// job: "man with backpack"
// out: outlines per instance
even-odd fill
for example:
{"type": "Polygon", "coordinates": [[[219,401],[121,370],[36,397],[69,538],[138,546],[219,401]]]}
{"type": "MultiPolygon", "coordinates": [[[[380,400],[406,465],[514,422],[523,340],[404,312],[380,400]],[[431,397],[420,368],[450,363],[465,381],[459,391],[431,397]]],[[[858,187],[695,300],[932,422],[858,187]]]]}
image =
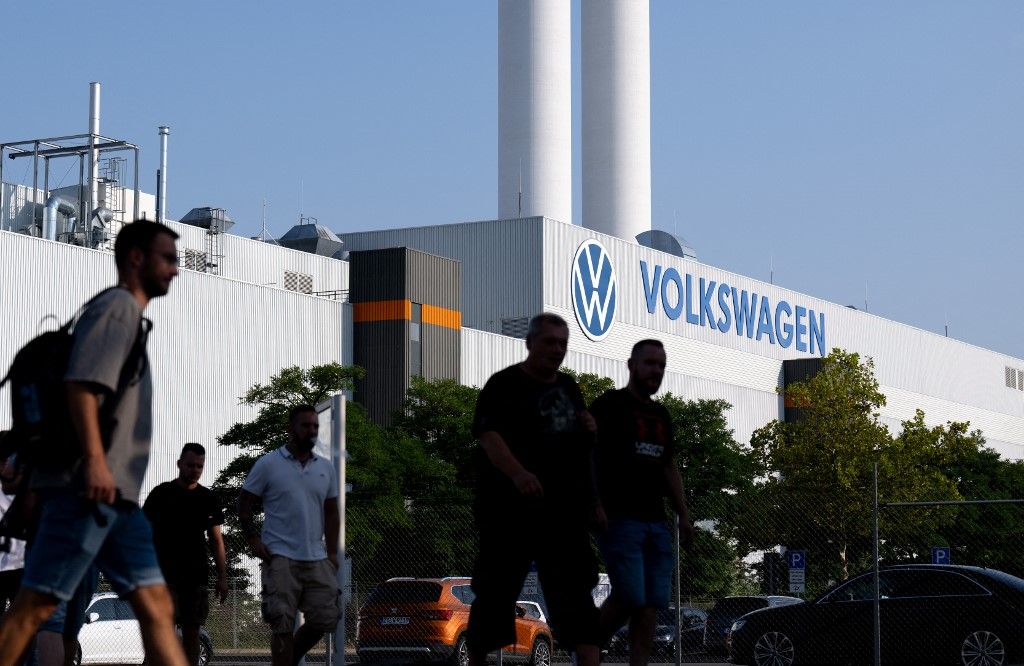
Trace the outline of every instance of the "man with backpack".
{"type": "MultiPolygon", "coordinates": [[[[36,543],[28,554],[20,592],[0,625],[0,666],[14,666],[36,629],[62,601],[69,600],[91,566],[95,565],[132,607],[139,620],[148,659],[154,663],[183,666],[187,663],[175,632],[172,603],[157,562],[150,526],[137,500],[148,463],[152,430],[152,386],[145,346],[149,323],[141,314],[152,299],[166,295],[177,272],[176,234],[166,226],[141,220],[124,226],[114,244],[119,284],[89,301],[75,323],[63,381],[69,419],[78,453],[65,467],[44,464],[63,447],[73,450],[66,441],[35,441],[36,446],[52,447],[54,453],[35,451],[32,484],[43,504],[36,543]]],[[[14,427],[30,419],[14,411],[14,427]]],[[[62,413],[51,406],[40,405],[36,411],[62,413]]]]}

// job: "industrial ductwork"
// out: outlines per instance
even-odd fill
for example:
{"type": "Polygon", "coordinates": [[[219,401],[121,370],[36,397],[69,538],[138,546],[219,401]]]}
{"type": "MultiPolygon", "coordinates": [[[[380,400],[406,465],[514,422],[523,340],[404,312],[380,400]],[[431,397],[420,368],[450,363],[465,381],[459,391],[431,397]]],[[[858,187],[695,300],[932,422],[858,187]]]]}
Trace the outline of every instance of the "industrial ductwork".
{"type": "Polygon", "coordinates": [[[78,214],[78,206],[58,195],[51,195],[45,204],[44,219],[42,233],[43,237],[49,240],[56,240],[57,233],[56,229],[57,223],[57,214],[59,213],[71,218],[76,218],[78,214]]]}

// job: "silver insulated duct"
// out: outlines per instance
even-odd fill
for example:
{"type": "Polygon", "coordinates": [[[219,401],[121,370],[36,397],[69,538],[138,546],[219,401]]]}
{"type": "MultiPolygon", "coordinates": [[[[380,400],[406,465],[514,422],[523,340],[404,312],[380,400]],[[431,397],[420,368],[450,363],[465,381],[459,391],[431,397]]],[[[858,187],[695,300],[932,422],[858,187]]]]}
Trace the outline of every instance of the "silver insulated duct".
{"type": "Polygon", "coordinates": [[[59,213],[71,218],[77,217],[78,213],[78,206],[58,195],[53,195],[46,201],[42,234],[43,237],[50,240],[56,240],[57,232],[57,214],[59,213]]]}
{"type": "Polygon", "coordinates": [[[167,154],[169,126],[159,126],[160,146],[160,166],[158,174],[157,193],[157,221],[162,224],[166,222],[166,199],[167,177],[167,154]]]}
{"type": "Polygon", "coordinates": [[[100,97],[101,87],[99,82],[90,82],[89,136],[88,167],[88,210],[93,211],[98,207],[98,192],[99,152],[95,148],[100,129],[100,97]]]}

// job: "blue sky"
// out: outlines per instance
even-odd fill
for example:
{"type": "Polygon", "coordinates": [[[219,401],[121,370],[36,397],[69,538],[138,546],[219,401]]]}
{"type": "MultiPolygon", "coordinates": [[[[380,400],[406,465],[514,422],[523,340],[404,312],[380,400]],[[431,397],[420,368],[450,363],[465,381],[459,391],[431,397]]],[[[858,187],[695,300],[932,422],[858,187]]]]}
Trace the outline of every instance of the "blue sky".
{"type": "MultiPolygon", "coordinates": [[[[833,301],[863,308],[906,323],[956,338],[1024,358],[1024,310],[1019,296],[1024,246],[1024,2],[1013,0],[790,1],[651,0],[653,224],[686,237],[704,262],[765,280],[774,265],[775,283],[833,301]]],[[[492,0],[227,2],[185,0],[158,4],[115,0],[98,5],[78,2],[6,2],[0,13],[4,75],[0,88],[0,142],[81,132],[87,129],[89,80],[103,82],[102,133],[142,144],[143,189],[154,191],[159,125],[170,124],[169,213],[175,219],[197,205],[225,206],[241,234],[257,234],[264,197],[270,230],[280,236],[304,213],[339,231],[488,219],[496,216],[496,4],[492,0]]],[[[7,162],[5,181],[32,182],[23,162],[7,162]]],[[[54,168],[54,181],[72,182],[78,175],[54,168]]],[[[579,222],[579,170],[573,201],[579,222]]]]}

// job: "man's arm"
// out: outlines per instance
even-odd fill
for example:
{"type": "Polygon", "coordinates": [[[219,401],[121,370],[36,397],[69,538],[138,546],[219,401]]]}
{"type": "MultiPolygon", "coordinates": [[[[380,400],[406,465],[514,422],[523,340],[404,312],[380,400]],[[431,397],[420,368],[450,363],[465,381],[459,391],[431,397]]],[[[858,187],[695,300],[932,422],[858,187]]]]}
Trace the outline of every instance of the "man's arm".
{"type": "Polygon", "coordinates": [[[112,474],[107,463],[103,445],[99,420],[99,400],[95,385],[81,382],[67,382],[66,387],[70,417],[81,446],[84,458],[85,486],[85,498],[112,505],[116,497],[116,488],[112,474]]]}
{"type": "Polygon", "coordinates": [[[668,487],[673,507],[678,517],[678,526],[681,546],[688,549],[692,545],[694,537],[694,528],[690,520],[682,480],[676,464],[673,460],[667,460],[663,468],[666,482],[668,487]]]}
{"type": "Polygon", "coordinates": [[[259,497],[243,489],[239,494],[238,513],[243,533],[246,538],[252,554],[256,557],[263,560],[268,560],[272,557],[266,546],[262,541],[253,521],[254,507],[259,497]]]}
{"type": "Polygon", "coordinates": [[[207,534],[210,547],[212,551],[217,571],[217,576],[216,591],[221,604],[225,603],[228,593],[226,559],[226,551],[221,529],[221,525],[213,525],[208,529],[207,534]]]}
{"type": "Polygon", "coordinates": [[[521,465],[515,457],[500,434],[495,431],[487,431],[480,434],[479,442],[490,462],[511,480],[522,495],[529,497],[543,497],[544,493],[543,488],[538,478],[521,465]]]}
{"type": "Polygon", "coordinates": [[[338,557],[338,551],[340,531],[340,515],[338,497],[333,497],[325,500],[324,505],[324,514],[326,547],[328,559],[337,567],[339,566],[338,557]]]}

